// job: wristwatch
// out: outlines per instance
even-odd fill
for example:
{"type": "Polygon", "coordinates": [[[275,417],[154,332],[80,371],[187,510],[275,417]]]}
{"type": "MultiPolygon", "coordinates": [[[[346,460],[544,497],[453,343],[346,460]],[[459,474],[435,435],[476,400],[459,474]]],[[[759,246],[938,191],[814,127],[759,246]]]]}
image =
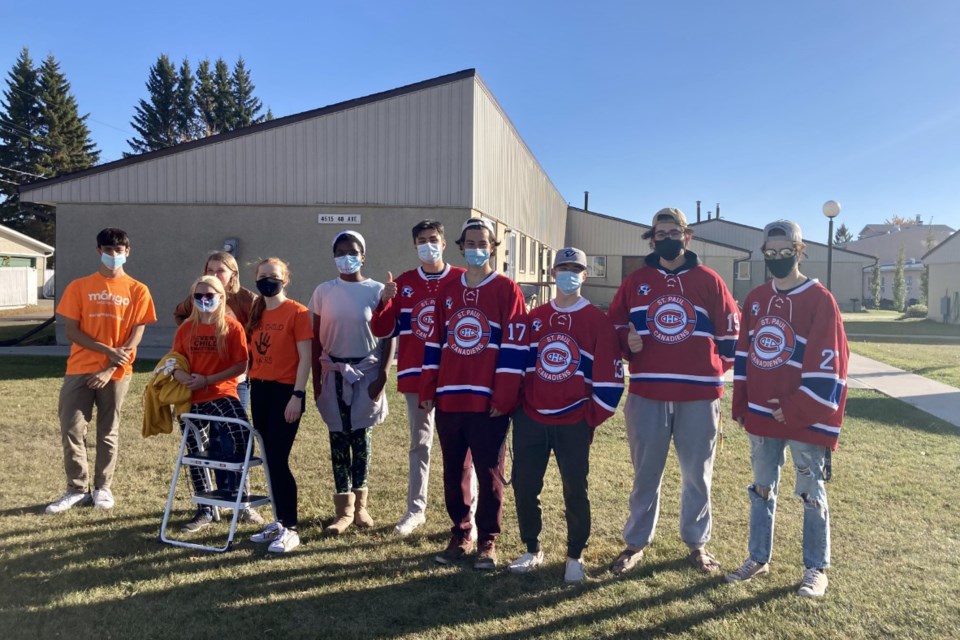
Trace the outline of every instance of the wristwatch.
{"type": "Polygon", "coordinates": [[[305,397],[305,391],[299,390],[294,390],[292,393],[293,396],[299,399],[304,399],[305,397]]]}

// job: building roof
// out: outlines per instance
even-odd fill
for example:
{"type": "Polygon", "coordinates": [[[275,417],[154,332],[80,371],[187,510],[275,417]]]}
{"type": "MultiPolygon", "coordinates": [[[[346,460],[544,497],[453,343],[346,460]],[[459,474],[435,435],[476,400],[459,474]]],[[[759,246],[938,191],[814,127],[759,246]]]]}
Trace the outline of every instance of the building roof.
{"type": "Polygon", "coordinates": [[[393,89],[298,113],[211,136],[206,137],[150,152],[129,156],[119,160],[103,164],[87,169],[20,185],[18,191],[22,194],[36,189],[133,165],[174,154],[224,142],[233,139],[243,137],[310,119],[405,95],[468,78],[478,77],[475,69],[471,68],[393,89]]]}
{"type": "Polygon", "coordinates": [[[0,234],[8,237],[15,242],[22,244],[35,249],[39,254],[46,255],[52,255],[55,250],[55,248],[42,242],[4,225],[0,225],[0,234]]]}
{"type": "Polygon", "coordinates": [[[890,226],[889,230],[838,245],[846,250],[863,252],[875,256],[883,264],[895,263],[898,258],[899,252],[902,248],[905,256],[908,260],[922,260],[922,256],[935,246],[949,237],[954,230],[946,225],[912,225],[890,226]]]}
{"type": "Polygon", "coordinates": [[[928,257],[934,254],[946,245],[951,242],[956,243],[959,236],[960,238],[960,230],[954,232],[946,239],[941,242],[922,256],[922,260],[926,261],[928,257]]]}
{"type": "MultiPolygon", "coordinates": [[[[763,229],[737,222],[724,218],[715,218],[708,220],[704,220],[688,225],[694,228],[706,228],[720,223],[737,227],[757,236],[762,239],[763,229]]],[[[840,248],[834,245],[832,249],[836,252],[841,252],[856,256],[863,258],[868,258],[872,260],[876,260],[875,256],[868,254],[840,248]]],[[[815,246],[825,248],[829,245],[805,239],[804,239],[804,244],[808,246],[815,246]]]]}

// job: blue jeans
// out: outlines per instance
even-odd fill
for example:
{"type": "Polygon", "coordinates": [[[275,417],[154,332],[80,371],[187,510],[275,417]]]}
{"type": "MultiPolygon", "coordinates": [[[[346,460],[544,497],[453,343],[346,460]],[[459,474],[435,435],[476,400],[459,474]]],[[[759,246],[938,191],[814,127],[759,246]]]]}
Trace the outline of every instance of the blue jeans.
{"type": "Polygon", "coordinates": [[[781,469],[786,460],[785,451],[789,445],[796,472],[795,494],[802,499],[804,508],[803,531],[803,560],[806,568],[827,569],[830,564],[830,538],[829,515],[824,479],[825,447],[797,441],[757,436],[750,434],[751,460],[755,483],[747,488],[751,503],[749,545],[750,558],[759,563],[769,563],[772,553],[774,524],[781,469]],[[766,497],[757,491],[758,487],[764,490],[766,497]]]}

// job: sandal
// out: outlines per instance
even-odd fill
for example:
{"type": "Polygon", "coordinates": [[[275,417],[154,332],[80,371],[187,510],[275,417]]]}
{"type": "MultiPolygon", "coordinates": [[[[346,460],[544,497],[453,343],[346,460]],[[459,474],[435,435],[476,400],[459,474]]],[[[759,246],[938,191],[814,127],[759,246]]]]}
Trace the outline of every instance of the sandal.
{"type": "Polygon", "coordinates": [[[720,570],[720,565],[716,558],[704,548],[701,548],[690,551],[687,559],[690,564],[701,573],[709,574],[720,570]]]}
{"type": "Polygon", "coordinates": [[[616,576],[619,576],[633,568],[642,559],[644,554],[642,549],[637,550],[625,548],[616,558],[609,568],[610,572],[616,576]]]}

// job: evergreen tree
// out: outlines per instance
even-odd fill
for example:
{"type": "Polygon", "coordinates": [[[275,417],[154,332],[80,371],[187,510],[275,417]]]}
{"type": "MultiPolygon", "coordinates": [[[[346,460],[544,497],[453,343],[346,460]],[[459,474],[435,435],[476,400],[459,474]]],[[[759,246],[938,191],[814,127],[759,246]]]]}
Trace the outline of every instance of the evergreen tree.
{"type": "Polygon", "coordinates": [[[870,288],[873,301],[873,306],[876,310],[880,308],[882,291],[881,288],[881,273],[879,261],[875,261],[872,270],[870,288]]]}
{"type": "Polygon", "coordinates": [[[905,307],[905,295],[906,287],[904,271],[905,256],[905,252],[902,246],[899,251],[894,273],[893,288],[893,300],[895,310],[902,312],[905,307]]]}
{"type": "Polygon", "coordinates": [[[21,212],[17,190],[18,185],[35,180],[39,175],[39,160],[43,150],[42,144],[37,137],[40,125],[40,104],[37,96],[39,89],[38,71],[30,57],[28,49],[24,47],[8,75],[7,84],[0,107],[0,168],[0,197],[0,223],[24,232],[29,217],[21,212]]]}
{"type": "Polygon", "coordinates": [[[262,108],[262,101],[254,95],[254,87],[250,75],[241,56],[237,61],[231,78],[234,106],[234,116],[232,124],[233,129],[244,127],[263,121],[263,117],[258,115],[262,108]]]}
{"type": "Polygon", "coordinates": [[[143,153],[168,147],[178,143],[176,90],[177,84],[177,73],[167,54],[162,54],[150,69],[148,80],[146,84],[150,101],[141,99],[135,110],[135,115],[131,124],[140,137],[128,141],[134,153],[143,153]]]}
{"type": "Polygon", "coordinates": [[[267,112],[264,117],[264,121],[271,121],[275,119],[273,112],[272,114],[272,109],[268,108],[267,112]]]}
{"type": "Polygon", "coordinates": [[[214,77],[210,67],[210,62],[207,58],[199,63],[196,76],[196,83],[194,93],[199,123],[201,128],[200,137],[205,137],[215,134],[216,89],[214,83],[214,77]]]}
{"type": "Polygon", "coordinates": [[[177,142],[180,143],[196,139],[202,135],[194,89],[195,80],[188,59],[184,58],[179,69],[175,94],[177,142]]]}
{"type": "Polygon", "coordinates": [[[919,304],[927,306],[929,302],[929,265],[925,265],[921,274],[921,286],[919,304]]]}
{"type": "Polygon", "coordinates": [[[214,66],[214,75],[213,79],[214,91],[213,127],[212,134],[228,131],[234,128],[236,109],[232,87],[230,70],[227,64],[222,58],[218,58],[214,66]]]}
{"type": "Polygon", "coordinates": [[[852,235],[849,230],[843,222],[836,231],[834,239],[834,244],[844,244],[852,240],[852,235]]]}

